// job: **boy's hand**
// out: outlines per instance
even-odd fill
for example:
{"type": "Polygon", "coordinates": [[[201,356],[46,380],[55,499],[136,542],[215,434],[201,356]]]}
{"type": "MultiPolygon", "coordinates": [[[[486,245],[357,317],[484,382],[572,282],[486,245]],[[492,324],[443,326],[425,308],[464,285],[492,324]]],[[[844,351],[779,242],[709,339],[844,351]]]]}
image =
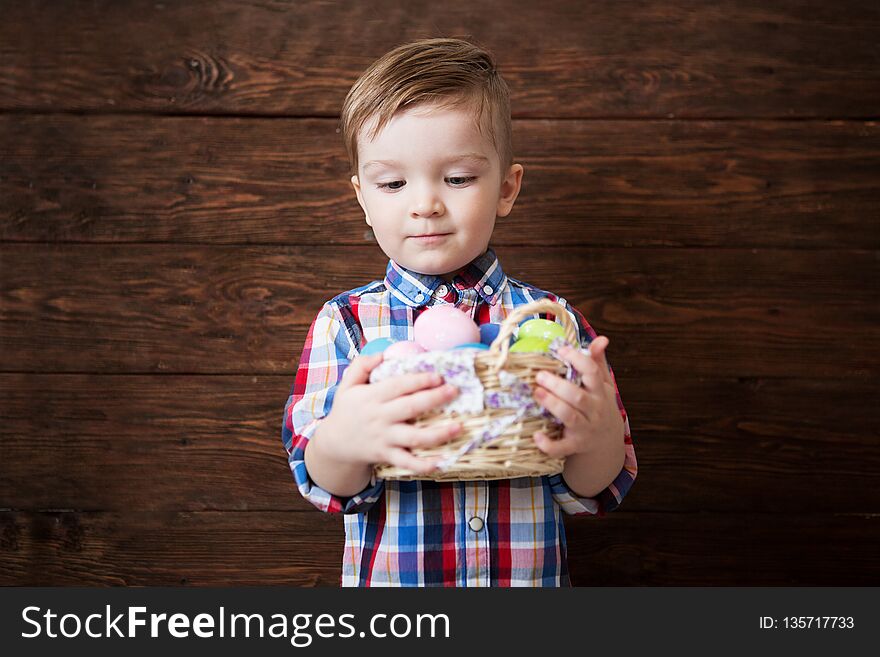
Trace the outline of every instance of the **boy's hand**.
{"type": "Polygon", "coordinates": [[[418,473],[428,473],[436,468],[437,458],[417,457],[409,450],[440,445],[455,437],[462,430],[459,423],[446,423],[441,426],[417,427],[405,422],[445,404],[458,395],[458,389],[450,385],[443,385],[442,377],[433,373],[416,373],[400,375],[378,383],[368,384],[370,372],[382,362],[383,354],[356,357],[345,371],[335,394],[332,409],[323,421],[328,425],[321,430],[326,451],[341,461],[366,465],[386,463],[418,473]]]}
{"type": "Polygon", "coordinates": [[[533,438],[541,451],[555,458],[562,458],[573,454],[600,450],[609,444],[622,443],[625,433],[625,423],[617,404],[615,387],[610,374],[604,352],[610,341],[606,336],[597,336],[589,346],[589,355],[566,345],[559,354],[578,371],[582,378],[581,386],[547,372],[540,372],[537,377],[538,386],[534,398],[564,424],[563,436],[558,440],[552,440],[540,431],[533,438]]]}

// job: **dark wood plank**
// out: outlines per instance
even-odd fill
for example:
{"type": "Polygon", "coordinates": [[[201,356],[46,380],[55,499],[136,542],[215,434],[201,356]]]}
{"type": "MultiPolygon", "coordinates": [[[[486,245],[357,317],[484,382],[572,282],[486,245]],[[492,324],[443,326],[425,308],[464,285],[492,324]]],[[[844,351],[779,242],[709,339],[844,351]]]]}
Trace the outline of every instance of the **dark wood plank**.
{"type": "Polygon", "coordinates": [[[158,376],[0,375],[0,386],[4,420],[0,429],[3,442],[3,473],[0,477],[0,499],[5,507],[27,509],[70,508],[89,510],[313,510],[296,489],[281,439],[283,409],[292,377],[158,376]]]}
{"type": "Polygon", "coordinates": [[[876,514],[816,514],[806,512],[789,514],[654,514],[646,513],[609,515],[604,518],[570,518],[566,523],[573,585],[582,586],[634,585],[645,586],[875,586],[880,583],[880,522],[876,514]]]}
{"type": "MultiPolygon", "coordinates": [[[[130,514],[66,512],[32,513],[0,511],[0,585],[118,586],[338,585],[343,542],[341,518],[316,513],[148,513],[130,514]]],[[[578,586],[629,585],[810,586],[863,586],[880,584],[880,529],[876,515],[776,514],[737,514],[723,515],[619,513],[602,518],[571,518],[566,521],[572,582],[578,586]]]]}
{"type": "MultiPolygon", "coordinates": [[[[4,371],[58,372],[279,374],[292,372],[309,327],[324,302],[339,293],[384,277],[387,259],[377,247],[237,247],[217,246],[0,244],[4,275],[0,284],[0,336],[4,345],[4,371]]],[[[665,377],[865,377],[877,375],[880,349],[876,328],[878,321],[878,259],[875,252],[741,249],[666,249],[508,248],[498,248],[505,271],[514,277],[562,295],[583,312],[596,331],[610,336],[609,357],[625,380],[634,376],[665,377]]]]}
{"type": "Polygon", "coordinates": [[[279,3],[216,1],[159,4],[150,0],[95,3],[60,3],[45,1],[8,4],[0,30],[4,66],[0,67],[0,109],[336,115],[351,84],[370,62],[399,43],[429,36],[462,36],[474,38],[495,52],[512,90],[514,112],[519,116],[583,117],[588,116],[710,116],[873,117],[880,103],[880,54],[876,48],[880,11],[874,2],[850,0],[829,5],[819,0],[766,3],[728,0],[710,3],[572,3],[566,0],[549,0],[539,5],[521,0],[499,8],[461,0],[436,3],[417,0],[400,12],[397,0],[362,3],[279,3]]]}
{"type": "MultiPolygon", "coordinates": [[[[504,245],[533,245],[539,225],[541,245],[777,247],[788,248],[880,248],[880,233],[866,217],[876,217],[880,196],[876,173],[880,168],[880,129],[875,122],[844,122],[518,121],[515,125],[517,157],[525,167],[522,189],[512,214],[496,222],[495,241],[504,245]]],[[[9,241],[182,242],[242,244],[371,244],[372,238],[349,182],[347,163],[334,120],[271,120],[177,117],[0,115],[0,142],[5,144],[0,170],[0,239],[9,241]]]]}
{"type": "MultiPolygon", "coordinates": [[[[280,436],[283,408],[293,376],[125,376],[0,374],[2,469],[0,473],[0,506],[23,510],[64,508],[126,512],[227,510],[242,511],[313,511],[294,485],[280,436]]],[[[738,380],[686,377],[617,377],[636,445],[640,474],[621,508],[626,511],[796,513],[808,508],[817,513],[873,511],[880,505],[880,410],[865,398],[877,389],[877,380],[751,379],[738,380]]]]}
{"type": "Polygon", "coordinates": [[[339,586],[344,532],[341,517],[315,511],[311,513],[226,512],[222,513],[91,513],[75,512],[19,513],[0,510],[0,585],[69,586],[233,586],[240,585],[339,586]]]}

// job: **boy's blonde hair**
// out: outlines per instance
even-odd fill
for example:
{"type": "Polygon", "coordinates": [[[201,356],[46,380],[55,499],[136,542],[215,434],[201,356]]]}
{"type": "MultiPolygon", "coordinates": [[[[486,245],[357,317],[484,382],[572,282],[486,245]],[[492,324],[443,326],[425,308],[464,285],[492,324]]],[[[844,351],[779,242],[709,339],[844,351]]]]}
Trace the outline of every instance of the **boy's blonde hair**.
{"type": "Polygon", "coordinates": [[[385,54],[365,70],[347,93],[341,115],[341,129],[353,175],[358,174],[358,136],[370,120],[378,118],[367,139],[373,140],[399,109],[430,103],[444,109],[465,108],[473,111],[477,128],[483,136],[487,133],[500,159],[502,179],[513,162],[510,100],[508,85],[497,70],[494,57],[486,50],[465,40],[453,38],[429,38],[401,45],[385,54]],[[484,112],[488,108],[488,120],[484,122],[484,112]]]}

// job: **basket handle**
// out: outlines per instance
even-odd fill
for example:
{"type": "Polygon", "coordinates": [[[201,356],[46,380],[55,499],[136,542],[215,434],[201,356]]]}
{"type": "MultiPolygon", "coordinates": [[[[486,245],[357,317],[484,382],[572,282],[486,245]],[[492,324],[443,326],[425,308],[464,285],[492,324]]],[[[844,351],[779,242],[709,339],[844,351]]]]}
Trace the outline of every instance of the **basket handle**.
{"type": "Polygon", "coordinates": [[[490,353],[497,354],[497,358],[493,368],[497,372],[506,363],[509,350],[509,338],[518,324],[530,314],[551,313],[560,319],[565,333],[565,338],[575,349],[579,348],[577,329],[571,319],[567,310],[562,305],[545,298],[518,306],[503,320],[499,333],[490,346],[490,353]]]}

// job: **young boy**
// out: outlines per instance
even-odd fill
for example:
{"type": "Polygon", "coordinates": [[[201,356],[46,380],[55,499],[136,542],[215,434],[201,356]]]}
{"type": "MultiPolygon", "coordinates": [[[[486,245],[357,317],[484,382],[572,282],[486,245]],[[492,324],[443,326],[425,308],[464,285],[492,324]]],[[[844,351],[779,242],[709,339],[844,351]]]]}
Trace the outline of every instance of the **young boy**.
{"type": "Polygon", "coordinates": [[[282,438],[299,492],[322,511],[344,513],[345,535],[342,586],[570,586],[562,513],[601,516],[617,507],[635,480],[637,466],[627,416],[604,352],[609,339],[597,335],[578,310],[559,297],[506,275],[489,243],[496,218],[509,215],[520,189],[523,167],[513,163],[508,89],[490,54],[466,41],[445,38],[423,40],[396,48],[375,62],[352,87],[343,105],[342,130],[354,174],[351,181],[367,222],[389,260],[384,278],[343,293],[325,303],[310,328],[284,416],[282,438]],[[537,447],[551,456],[567,456],[563,474],[495,481],[448,482],[380,480],[372,476],[372,464],[385,462],[427,474],[437,461],[413,455],[410,449],[443,444],[458,433],[461,427],[417,428],[406,421],[448,402],[458,393],[431,374],[409,374],[369,385],[369,372],[382,361],[382,355],[358,356],[363,345],[378,338],[413,339],[413,321],[428,307],[449,303],[468,313],[478,324],[499,323],[517,306],[545,297],[565,307],[578,327],[581,349],[562,354],[583,377],[581,386],[551,375],[540,383],[535,399],[563,423],[563,437],[555,441],[536,434],[537,447]]]}

